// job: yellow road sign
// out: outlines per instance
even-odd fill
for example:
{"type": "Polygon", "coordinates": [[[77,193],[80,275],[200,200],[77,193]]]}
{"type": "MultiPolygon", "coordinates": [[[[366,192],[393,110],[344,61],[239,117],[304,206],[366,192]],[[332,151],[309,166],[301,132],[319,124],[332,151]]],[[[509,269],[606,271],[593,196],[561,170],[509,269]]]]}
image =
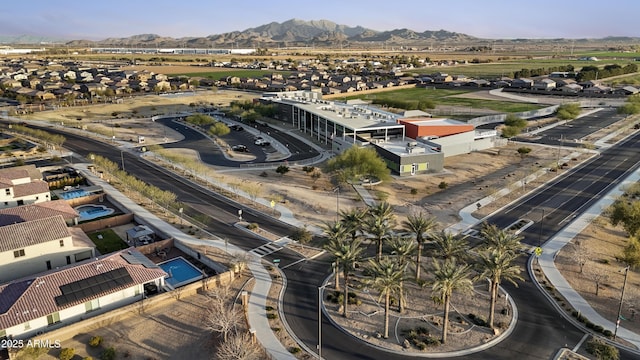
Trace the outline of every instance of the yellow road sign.
{"type": "Polygon", "coordinates": [[[535,255],[539,257],[543,252],[542,248],[540,247],[536,247],[534,251],[535,255]]]}

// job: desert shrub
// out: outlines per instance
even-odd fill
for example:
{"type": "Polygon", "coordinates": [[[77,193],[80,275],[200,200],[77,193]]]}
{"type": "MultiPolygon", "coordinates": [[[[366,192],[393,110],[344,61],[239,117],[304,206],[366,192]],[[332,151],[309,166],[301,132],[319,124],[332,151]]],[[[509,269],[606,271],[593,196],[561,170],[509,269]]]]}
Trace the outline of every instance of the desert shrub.
{"type": "Polygon", "coordinates": [[[604,329],[603,326],[599,325],[594,325],[593,330],[597,332],[602,333],[604,329]]]}
{"type": "Polygon", "coordinates": [[[247,229],[252,230],[257,230],[259,227],[260,226],[256,223],[251,223],[247,225],[247,229]]]}
{"type": "Polygon", "coordinates": [[[470,313],[468,316],[469,319],[475,324],[479,326],[487,326],[487,323],[485,319],[481,316],[470,313]]]}
{"type": "Polygon", "coordinates": [[[277,319],[278,317],[278,315],[274,313],[268,313],[267,316],[268,319],[277,319]]]}
{"type": "Polygon", "coordinates": [[[620,358],[619,354],[619,350],[614,346],[608,344],[602,340],[595,338],[591,338],[586,345],[586,351],[590,354],[594,355],[598,360],[617,360],[620,358]]]}
{"type": "Polygon", "coordinates": [[[449,184],[444,181],[443,181],[439,183],[438,187],[439,189],[443,189],[443,190],[447,188],[449,184]]]}
{"type": "Polygon", "coordinates": [[[73,348],[62,348],[58,357],[61,360],[70,360],[74,357],[75,353],[75,349],[73,348]]]}
{"type": "Polygon", "coordinates": [[[613,333],[612,331],[608,329],[604,329],[602,332],[602,334],[606,337],[610,338],[613,337],[613,333]]]}
{"type": "Polygon", "coordinates": [[[281,328],[277,327],[272,327],[271,330],[276,333],[280,332],[281,330],[281,328]]]}
{"type": "Polygon", "coordinates": [[[289,347],[289,352],[293,354],[296,354],[301,352],[301,349],[298,347],[289,347]]]}
{"type": "Polygon", "coordinates": [[[303,227],[297,227],[289,236],[291,239],[300,242],[300,243],[305,244],[311,241],[313,236],[313,235],[310,231],[303,227]]]}
{"type": "Polygon", "coordinates": [[[82,359],[84,360],[93,360],[93,357],[89,356],[87,356],[82,359]]]}
{"type": "Polygon", "coordinates": [[[267,311],[274,311],[275,309],[271,306],[266,306],[265,309],[267,311]]]}
{"type": "Polygon", "coordinates": [[[116,356],[116,352],[114,348],[112,347],[110,347],[106,349],[101,353],[100,358],[102,360],[114,360],[116,356]]]}
{"type": "Polygon", "coordinates": [[[428,347],[427,346],[424,342],[420,341],[417,341],[413,344],[420,350],[424,350],[428,347]]]}
{"type": "Polygon", "coordinates": [[[98,347],[103,342],[103,338],[100,336],[95,336],[91,337],[88,344],[92,347],[98,347]]]}

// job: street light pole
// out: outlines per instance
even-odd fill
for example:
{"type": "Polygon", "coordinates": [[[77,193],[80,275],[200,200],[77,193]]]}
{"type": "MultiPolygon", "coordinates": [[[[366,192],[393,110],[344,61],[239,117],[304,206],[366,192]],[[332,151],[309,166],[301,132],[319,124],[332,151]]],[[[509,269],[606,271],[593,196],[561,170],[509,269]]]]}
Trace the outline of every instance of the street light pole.
{"type": "Polygon", "coordinates": [[[123,152],[125,151],[121,150],[121,160],[122,170],[125,171],[124,157],[123,152]]]}
{"type": "Polygon", "coordinates": [[[625,290],[627,281],[628,273],[630,267],[628,266],[622,270],[626,271],[625,272],[622,290],[621,293],[620,301],[619,306],[616,323],[613,339],[615,341],[617,336],[617,332],[620,324],[621,313],[622,309],[625,290]]]}
{"type": "Polygon", "coordinates": [[[318,358],[321,360],[322,358],[322,304],[322,297],[323,287],[318,287],[318,358]]]}

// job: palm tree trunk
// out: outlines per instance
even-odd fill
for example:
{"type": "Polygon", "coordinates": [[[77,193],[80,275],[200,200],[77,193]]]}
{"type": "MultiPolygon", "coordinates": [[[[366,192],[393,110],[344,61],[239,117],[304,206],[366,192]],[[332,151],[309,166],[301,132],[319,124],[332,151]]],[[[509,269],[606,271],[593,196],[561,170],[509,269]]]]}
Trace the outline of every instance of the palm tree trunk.
{"type": "Polygon", "coordinates": [[[492,281],[491,283],[491,287],[490,292],[491,292],[490,305],[490,310],[488,320],[488,324],[489,328],[493,328],[494,317],[496,300],[497,300],[497,290],[498,288],[497,283],[492,281]]]}
{"type": "Polygon", "coordinates": [[[416,276],[415,280],[417,281],[420,279],[421,263],[421,255],[423,246],[422,242],[418,242],[417,252],[416,263],[416,276]]]}
{"type": "Polygon", "coordinates": [[[378,241],[377,261],[380,262],[381,260],[383,247],[383,243],[382,239],[378,239],[377,241],[378,241]]]}
{"type": "Polygon", "coordinates": [[[384,338],[386,339],[388,338],[389,328],[389,309],[390,297],[390,293],[387,289],[385,296],[385,312],[384,333],[384,338]]]}
{"type": "Polygon", "coordinates": [[[347,318],[348,316],[348,310],[347,312],[348,304],[348,271],[345,270],[343,273],[344,283],[344,289],[343,308],[343,317],[347,318]]]}
{"type": "Polygon", "coordinates": [[[334,280],[335,288],[334,286],[335,291],[340,291],[339,278],[339,267],[337,259],[334,263],[335,264],[334,267],[333,272],[334,270],[334,280]]]}
{"type": "Polygon", "coordinates": [[[399,305],[398,309],[399,313],[403,313],[405,308],[404,294],[403,289],[403,281],[400,281],[399,288],[399,300],[398,298],[399,305]]]}
{"type": "Polygon", "coordinates": [[[448,326],[449,316],[450,300],[450,296],[446,295],[444,297],[444,304],[443,323],[442,332],[441,343],[444,344],[446,343],[448,326]]]}

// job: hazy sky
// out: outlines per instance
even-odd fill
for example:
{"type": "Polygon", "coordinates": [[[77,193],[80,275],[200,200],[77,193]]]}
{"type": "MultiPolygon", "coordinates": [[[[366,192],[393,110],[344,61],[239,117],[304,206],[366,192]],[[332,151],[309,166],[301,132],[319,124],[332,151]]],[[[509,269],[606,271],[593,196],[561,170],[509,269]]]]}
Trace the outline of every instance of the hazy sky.
{"type": "Polygon", "coordinates": [[[292,18],[307,20],[328,20],[348,26],[361,26],[380,31],[406,28],[419,32],[427,30],[444,30],[463,33],[482,38],[596,38],[608,36],[640,36],[640,0],[543,0],[529,1],[507,0],[323,0],[318,1],[282,0],[153,0],[97,0],[19,0],[15,1],[3,1],[0,13],[0,35],[30,35],[74,39],[100,40],[109,37],[124,37],[149,33],[172,37],[205,36],[255,27],[272,22],[282,22],[292,18]]]}

